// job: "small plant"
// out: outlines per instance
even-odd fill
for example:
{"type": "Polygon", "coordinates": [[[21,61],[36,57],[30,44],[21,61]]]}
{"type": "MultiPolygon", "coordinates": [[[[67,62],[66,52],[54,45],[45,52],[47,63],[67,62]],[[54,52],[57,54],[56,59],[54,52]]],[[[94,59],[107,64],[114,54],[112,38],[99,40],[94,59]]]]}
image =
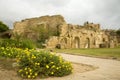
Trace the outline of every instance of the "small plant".
{"type": "Polygon", "coordinates": [[[40,75],[41,77],[44,76],[64,76],[70,74],[72,72],[72,68],[71,63],[66,61],[60,56],[56,56],[55,54],[51,54],[50,52],[42,51],[38,52],[33,50],[31,51],[29,53],[29,51],[24,54],[19,56],[19,60],[17,61],[19,61],[20,69],[18,72],[21,76],[21,77],[26,78],[34,78],[38,76],[36,75],[40,75]]]}

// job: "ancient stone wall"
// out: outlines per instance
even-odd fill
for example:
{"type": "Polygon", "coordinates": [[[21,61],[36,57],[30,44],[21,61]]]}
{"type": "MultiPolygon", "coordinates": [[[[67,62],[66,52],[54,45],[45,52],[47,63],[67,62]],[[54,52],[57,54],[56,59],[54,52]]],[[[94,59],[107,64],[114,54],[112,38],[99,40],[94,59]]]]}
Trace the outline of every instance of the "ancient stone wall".
{"type": "Polygon", "coordinates": [[[28,38],[34,40],[38,40],[39,38],[39,33],[41,28],[44,28],[46,31],[51,30],[52,32],[56,31],[59,27],[60,25],[65,24],[66,24],[65,20],[64,19],[61,15],[55,15],[53,16],[44,16],[36,18],[32,18],[23,20],[19,22],[15,22],[14,25],[13,33],[12,38],[15,38],[16,36],[16,34],[21,36],[23,38],[28,38]]]}
{"type": "Polygon", "coordinates": [[[45,41],[46,47],[47,48],[55,48],[59,46],[59,48],[106,48],[111,48],[115,47],[117,43],[117,39],[116,36],[111,36],[111,34],[104,31],[100,29],[100,24],[97,24],[86,22],[82,25],[77,25],[67,24],[62,16],[58,15],[53,15],[55,16],[44,16],[37,18],[26,19],[21,21],[22,22],[16,22],[14,25],[13,33],[15,34],[18,33],[20,35],[30,39],[37,40],[39,39],[39,31],[40,27],[44,27],[44,29],[48,31],[49,30],[51,29],[52,30],[51,33],[55,31],[57,32],[58,30],[60,33],[60,35],[55,35],[50,37],[45,41]]]}
{"type": "MultiPolygon", "coordinates": [[[[61,25],[62,26],[61,29],[61,34],[62,35],[58,36],[58,40],[57,41],[52,48],[53,48],[57,47],[55,46],[59,44],[61,47],[62,48],[111,48],[115,47],[116,43],[117,42],[116,37],[115,37],[111,39],[110,37],[111,37],[109,33],[109,35],[105,33],[106,32],[100,29],[100,25],[99,24],[95,24],[86,22],[83,26],[69,24],[61,25]],[[112,40],[113,39],[115,40],[112,40]]],[[[49,44],[51,44],[49,43],[53,40],[49,41],[48,39],[49,44]]],[[[45,47],[49,47],[49,45],[48,45],[45,47]]]]}

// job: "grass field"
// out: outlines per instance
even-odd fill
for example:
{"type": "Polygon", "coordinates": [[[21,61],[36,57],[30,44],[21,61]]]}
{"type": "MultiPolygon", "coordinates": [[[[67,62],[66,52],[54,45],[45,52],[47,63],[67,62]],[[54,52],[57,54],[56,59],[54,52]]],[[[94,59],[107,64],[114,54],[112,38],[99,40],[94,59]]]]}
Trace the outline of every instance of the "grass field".
{"type": "Polygon", "coordinates": [[[77,55],[89,56],[94,57],[107,58],[111,59],[115,59],[120,60],[120,48],[99,48],[97,49],[54,49],[55,52],[61,53],[65,53],[77,55]]]}

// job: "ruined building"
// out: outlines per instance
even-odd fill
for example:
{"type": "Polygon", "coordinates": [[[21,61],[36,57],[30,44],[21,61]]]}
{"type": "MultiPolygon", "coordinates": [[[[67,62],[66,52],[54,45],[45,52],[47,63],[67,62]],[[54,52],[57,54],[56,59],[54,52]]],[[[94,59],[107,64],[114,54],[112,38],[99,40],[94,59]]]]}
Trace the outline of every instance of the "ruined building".
{"type": "Polygon", "coordinates": [[[108,48],[112,48],[116,46],[117,46],[117,40],[116,36],[113,36],[108,33],[105,31],[100,29],[100,24],[96,24],[87,22],[84,23],[84,25],[77,25],[67,24],[64,19],[61,15],[56,15],[52,16],[44,16],[37,18],[26,19],[21,21],[22,22],[17,22],[14,24],[13,35],[13,39],[15,34],[16,35],[17,34],[33,40],[38,40],[39,38],[39,30],[42,26],[45,30],[54,30],[59,31],[60,34],[56,36],[51,36],[47,39],[45,40],[45,44],[46,48],[57,48],[55,47],[62,48],[102,48],[104,47],[108,48]]]}

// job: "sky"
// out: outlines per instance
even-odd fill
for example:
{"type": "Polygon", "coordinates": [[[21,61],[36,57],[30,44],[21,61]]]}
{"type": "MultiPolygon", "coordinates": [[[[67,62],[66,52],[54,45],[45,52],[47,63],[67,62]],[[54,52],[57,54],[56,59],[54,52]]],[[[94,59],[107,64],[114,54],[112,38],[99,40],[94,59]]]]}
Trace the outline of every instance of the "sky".
{"type": "Polygon", "coordinates": [[[84,24],[84,22],[88,21],[96,24],[100,24],[102,29],[120,29],[120,0],[0,0],[0,21],[2,21],[6,24],[11,28],[13,28],[13,23],[17,21],[20,21],[24,19],[29,18],[38,17],[46,15],[60,15],[64,16],[65,19],[67,23],[82,25],[84,24]]]}

